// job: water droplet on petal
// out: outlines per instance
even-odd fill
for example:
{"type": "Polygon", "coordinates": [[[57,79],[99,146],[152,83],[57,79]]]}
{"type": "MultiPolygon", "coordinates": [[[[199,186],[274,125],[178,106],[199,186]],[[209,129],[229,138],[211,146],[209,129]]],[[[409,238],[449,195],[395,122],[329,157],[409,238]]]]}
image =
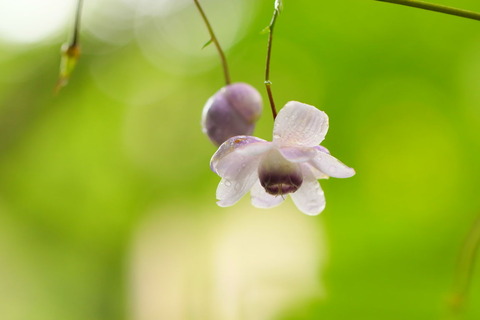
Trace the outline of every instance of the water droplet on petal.
{"type": "Polygon", "coordinates": [[[229,180],[225,180],[225,184],[228,188],[229,187],[231,186],[231,182],[229,180]]]}

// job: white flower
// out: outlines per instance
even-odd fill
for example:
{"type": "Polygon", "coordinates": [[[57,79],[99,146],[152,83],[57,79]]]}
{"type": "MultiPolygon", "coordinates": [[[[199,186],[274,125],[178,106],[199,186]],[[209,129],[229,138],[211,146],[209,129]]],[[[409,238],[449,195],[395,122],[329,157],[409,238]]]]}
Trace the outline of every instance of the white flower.
{"type": "Polygon", "coordinates": [[[223,207],[231,206],[238,201],[251,189],[251,202],[255,207],[268,208],[279,205],[285,198],[285,194],[291,194],[292,199],[299,210],[309,215],[318,215],[325,207],[325,197],[317,179],[325,179],[329,177],[346,178],[353,176],[356,172],[342,163],[331,155],[327,149],[318,145],[323,141],[328,129],[328,116],[313,106],[290,100],[279,112],[274,123],[273,138],[271,142],[251,136],[239,136],[233,137],[224,142],[213,156],[211,160],[211,169],[222,178],[216,192],[217,204],[223,207]]]}

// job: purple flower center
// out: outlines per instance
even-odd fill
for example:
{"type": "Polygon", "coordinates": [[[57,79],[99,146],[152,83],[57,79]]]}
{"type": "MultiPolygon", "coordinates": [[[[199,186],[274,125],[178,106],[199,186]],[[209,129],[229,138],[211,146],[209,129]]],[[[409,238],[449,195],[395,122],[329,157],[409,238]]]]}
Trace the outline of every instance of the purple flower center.
{"type": "Polygon", "coordinates": [[[302,173],[298,164],[287,161],[277,150],[272,150],[266,154],[260,163],[258,173],[260,182],[267,193],[277,196],[295,192],[299,189],[303,181],[302,173]]]}
{"type": "Polygon", "coordinates": [[[284,173],[286,172],[280,172],[269,171],[265,172],[261,172],[259,175],[260,183],[264,188],[266,192],[272,195],[283,195],[297,191],[302,184],[303,180],[302,176],[294,172],[284,173]]]}

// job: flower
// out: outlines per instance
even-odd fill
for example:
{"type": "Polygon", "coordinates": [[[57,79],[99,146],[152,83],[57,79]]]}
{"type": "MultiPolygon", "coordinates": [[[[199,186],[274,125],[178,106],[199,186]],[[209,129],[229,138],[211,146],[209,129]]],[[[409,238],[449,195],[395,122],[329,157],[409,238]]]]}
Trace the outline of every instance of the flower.
{"type": "Polygon", "coordinates": [[[247,192],[251,190],[251,202],[255,207],[266,208],[277,206],[285,199],[285,195],[290,194],[293,201],[299,210],[309,215],[318,215],[325,207],[325,197],[318,180],[330,177],[347,178],[355,174],[354,169],[348,167],[332,156],[327,149],[319,145],[323,140],[328,130],[328,116],[313,106],[295,101],[289,101],[281,110],[275,119],[272,142],[251,136],[236,136],[229,139],[222,144],[211,159],[211,169],[222,178],[216,192],[217,204],[222,207],[227,207],[233,205],[243,197],[247,192]]]}
{"type": "Polygon", "coordinates": [[[239,135],[248,135],[252,134],[256,122],[261,115],[262,107],[262,99],[260,93],[253,87],[245,83],[239,83],[231,84],[223,87],[210,98],[206,103],[203,109],[202,116],[202,130],[216,146],[219,146],[229,138],[239,135]]]}

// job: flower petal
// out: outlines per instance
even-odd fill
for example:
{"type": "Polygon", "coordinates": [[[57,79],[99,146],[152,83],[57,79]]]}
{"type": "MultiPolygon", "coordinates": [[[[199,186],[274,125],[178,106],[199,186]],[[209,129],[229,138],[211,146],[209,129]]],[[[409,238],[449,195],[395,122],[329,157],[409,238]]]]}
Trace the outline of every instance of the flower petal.
{"type": "Polygon", "coordinates": [[[231,178],[223,178],[219,184],[216,192],[217,204],[222,207],[231,206],[237,202],[251,189],[254,184],[258,179],[258,175],[257,170],[258,162],[250,162],[245,166],[238,169],[236,176],[232,176],[231,178]]]}
{"type": "Polygon", "coordinates": [[[265,152],[271,149],[271,143],[262,139],[251,136],[236,136],[229,139],[223,143],[212,157],[210,164],[211,170],[224,178],[230,178],[235,177],[239,169],[247,165],[247,163],[254,161],[259,161],[260,155],[265,152]]]}
{"type": "Polygon", "coordinates": [[[355,170],[347,166],[331,155],[321,151],[318,151],[316,156],[308,163],[318,170],[332,177],[339,178],[347,178],[355,175],[355,170]]]}
{"type": "Polygon", "coordinates": [[[259,181],[257,181],[253,186],[251,192],[251,199],[252,205],[258,208],[271,208],[276,206],[282,203],[284,199],[282,196],[274,196],[270,194],[269,195],[261,185],[259,181]]]}
{"type": "Polygon", "coordinates": [[[304,176],[304,180],[300,188],[296,192],[291,194],[292,199],[295,204],[299,210],[308,215],[317,215],[323,211],[326,203],[323,190],[321,188],[319,183],[314,176],[308,167],[304,166],[303,170],[304,176]]]}
{"type": "Polygon", "coordinates": [[[317,180],[320,179],[328,179],[331,177],[329,176],[323,172],[314,167],[309,163],[307,165],[308,167],[311,171],[314,176],[317,180]]]}
{"type": "Polygon", "coordinates": [[[318,145],[319,146],[314,146],[315,149],[319,151],[321,151],[325,153],[330,154],[330,151],[326,148],[324,146],[318,145]]]}
{"type": "Polygon", "coordinates": [[[319,110],[313,106],[294,101],[290,101],[281,109],[277,116],[274,124],[273,141],[281,145],[293,145],[311,147],[318,145],[324,138],[328,130],[328,117],[324,112],[319,110]]]}
{"type": "Polygon", "coordinates": [[[304,162],[308,161],[312,159],[316,156],[317,152],[318,151],[314,148],[310,147],[280,147],[278,150],[286,160],[296,163],[300,162],[304,162]]]}

